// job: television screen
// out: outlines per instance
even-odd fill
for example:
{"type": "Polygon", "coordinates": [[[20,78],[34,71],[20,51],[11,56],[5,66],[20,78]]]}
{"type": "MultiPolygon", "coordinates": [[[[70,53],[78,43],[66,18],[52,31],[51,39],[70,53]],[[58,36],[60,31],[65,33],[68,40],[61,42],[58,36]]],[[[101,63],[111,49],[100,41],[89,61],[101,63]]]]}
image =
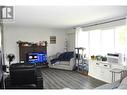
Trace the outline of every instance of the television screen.
{"type": "Polygon", "coordinates": [[[29,53],[28,56],[28,62],[31,63],[43,63],[47,62],[47,60],[46,53],[42,52],[32,52],[34,53],[29,53]]]}

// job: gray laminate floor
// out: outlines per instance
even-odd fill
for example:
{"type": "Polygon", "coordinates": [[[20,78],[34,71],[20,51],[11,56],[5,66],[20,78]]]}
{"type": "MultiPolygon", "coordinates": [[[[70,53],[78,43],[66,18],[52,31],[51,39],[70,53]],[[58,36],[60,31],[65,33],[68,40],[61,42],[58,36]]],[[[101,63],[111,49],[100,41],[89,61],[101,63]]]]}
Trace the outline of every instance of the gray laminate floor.
{"type": "Polygon", "coordinates": [[[85,76],[81,74],[77,73],[79,72],[73,71],[62,70],[54,69],[44,68],[42,69],[44,84],[44,89],[62,89],[66,88],[75,89],[92,89],[98,86],[105,84],[105,82],[103,82],[94,78],[93,78],[89,76],[85,76]]]}

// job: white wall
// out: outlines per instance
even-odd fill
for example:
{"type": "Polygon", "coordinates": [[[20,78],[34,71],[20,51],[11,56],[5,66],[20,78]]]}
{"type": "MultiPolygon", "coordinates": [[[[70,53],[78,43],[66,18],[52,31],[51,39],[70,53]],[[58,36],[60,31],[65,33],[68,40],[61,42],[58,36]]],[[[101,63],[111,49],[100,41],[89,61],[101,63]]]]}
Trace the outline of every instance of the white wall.
{"type": "Polygon", "coordinates": [[[75,29],[68,29],[67,32],[67,36],[68,48],[69,51],[73,51],[75,48],[75,29]]]}
{"type": "MultiPolygon", "coordinates": [[[[47,29],[35,27],[19,27],[9,26],[5,26],[4,29],[4,53],[6,58],[6,54],[12,53],[15,54],[16,58],[13,62],[19,62],[19,52],[18,45],[16,43],[18,40],[32,42],[44,41],[48,41],[47,52],[48,56],[51,55],[55,54],[57,52],[63,52],[64,50],[65,41],[66,37],[66,33],[65,30],[53,29],[47,29]],[[50,36],[56,36],[56,44],[50,44],[50,36]]],[[[5,64],[8,64],[8,62],[5,57],[5,64]]]]}

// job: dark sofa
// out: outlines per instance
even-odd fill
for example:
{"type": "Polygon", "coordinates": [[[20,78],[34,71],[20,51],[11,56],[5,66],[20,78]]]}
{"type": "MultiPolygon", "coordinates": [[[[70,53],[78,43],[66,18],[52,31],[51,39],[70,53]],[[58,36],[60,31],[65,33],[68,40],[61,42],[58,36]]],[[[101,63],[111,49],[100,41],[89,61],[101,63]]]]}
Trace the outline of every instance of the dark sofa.
{"type": "Polygon", "coordinates": [[[43,87],[43,79],[41,71],[36,69],[36,66],[32,64],[27,64],[19,63],[15,63],[17,64],[12,64],[10,67],[10,75],[6,80],[6,90],[7,88],[16,89],[32,89],[30,88],[37,89],[42,89],[43,87]]]}

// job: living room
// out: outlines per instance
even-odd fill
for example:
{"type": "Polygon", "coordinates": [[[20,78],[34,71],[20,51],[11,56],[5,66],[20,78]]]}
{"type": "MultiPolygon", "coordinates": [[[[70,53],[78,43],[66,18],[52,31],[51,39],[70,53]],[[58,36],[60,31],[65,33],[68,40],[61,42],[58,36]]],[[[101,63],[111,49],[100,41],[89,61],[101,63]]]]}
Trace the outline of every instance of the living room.
{"type": "MultiPolygon", "coordinates": [[[[116,65],[108,64],[99,57],[105,57],[107,53],[111,53],[115,51],[112,49],[118,50],[125,53],[125,47],[113,48],[121,45],[114,43],[118,40],[113,40],[117,37],[116,31],[122,31],[122,35],[117,35],[121,37],[123,46],[126,46],[126,38],[127,40],[126,33],[126,19],[127,11],[126,13],[127,6],[106,6],[108,7],[100,6],[96,6],[91,7],[85,6],[80,7],[68,6],[64,7],[60,6],[54,7],[56,6],[13,6],[14,12],[14,18],[12,21],[4,22],[1,25],[2,54],[4,54],[2,57],[2,65],[6,65],[6,69],[3,75],[9,75],[18,78],[13,74],[17,71],[18,76],[19,74],[23,74],[29,71],[24,72],[24,67],[22,73],[18,71],[13,64],[18,64],[26,63],[30,65],[29,61],[32,55],[26,56],[28,53],[32,53],[36,52],[36,49],[31,52],[25,51],[25,59],[22,59],[20,49],[20,45],[26,47],[32,46],[33,47],[39,46],[46,47],[46,55],[47,59],[51,58],[54,55],[59,56],[60,62],[56,63],[56,59],[54,63],[54,59],[53,61],[47,60],[46,65],[48,64],[48,66],[44,68],[40,66],[36,66],[43,71],[41,72],[42,78],[38,80],[43,80],[42,84],[43,84],[41,89],[66,89],[64,88],[73,89],[97,89],[97,87],[108,89],[116,89],[114,88],[107,88],[103,85],[108,83],[112,83],[116,80],[120,80],[120,75],[126,68],[126,64],[120,64],[116,65]],[[82,61],[88,64],[87,71],[89,67],[88,73],[84,72],[84,66],[82,75],[82,68],[78,67],[80,65],[75,63],[76,58],[77,58],[83,53],[80,59],[84,59],[80,61],[82,61]],[[116,71],[120,74],[117,74],[117,79],[113,79],[112,72],[114,75],[114,71],[110,72],[114,68],[118,68],[123,71],[116,71]],[[97,67],[87,63],[91,62],[88,60],[92,58],[92,64],[97,63],[100,65],[102,63],[107,68],[101,69],[104,67],[97,67]],[[71,58],[71,52],[75,53],[75,49],[75,48],[84,52],[76,52],[80,54],[74,54],[71,58]],[[69,59],[63,60],[62,53],[65,55],[69,54],[69,59]],[[13,54],[13,59],[9,63],[9,56],[13,54]],[[60,64],[64,64],[64,66],[57,66],[60,64]],[[68,66],[68,62],[73,64],[68,66]],[[96,57],[101,53],[101,56],[96,57]],[[47,44],[43,43],[45,40],[47,44]],[[107,79],[107,72],[109,77],[107,79]],[[105,75],[102,77],[100,76],[105,75]]],[[[28,86],[21,84],[17,86],[10,85],[12,86],[6,87],[7,85],[3,85],[4,87],[3,89],[8,89],[9,87],[14,89],[25,89],[23,88],[31,89],[31,85],[28,86]]],[[[33,73],[33,69],[28,75],[33,73]]],[[[35,65],[39,65],[35,61],[35,65]]],[[[33,67],[30,67],[30,71],[33,67]]],[[[114,56],[119,56],[118,54],[114,56]]],[[[78,62],[81,60],[76,61],[78,62]]],[[[9,8],[11,7],[6,7],[9,8]]],[[[126,56],[125,59],[126,61],[126,56]]]]}

